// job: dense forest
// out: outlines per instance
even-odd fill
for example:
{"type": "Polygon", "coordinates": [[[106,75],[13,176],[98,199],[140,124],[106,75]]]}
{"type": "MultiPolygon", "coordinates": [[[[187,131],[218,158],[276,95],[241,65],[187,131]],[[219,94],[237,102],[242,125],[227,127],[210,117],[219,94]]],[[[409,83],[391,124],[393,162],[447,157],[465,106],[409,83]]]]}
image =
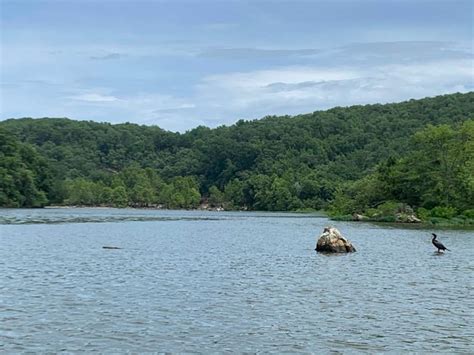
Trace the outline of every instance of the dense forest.
{"type": "Polygon", "coordinates": [[[451,216],[473,218],[474,184],[474,92],[463,94],[453,94],[399,103],[341,107],[297,116],[271,117],[250,121],[239,120],[236,124],[212,129],[201,126],[182,134],[165,131],[155,126],[142,126],[128,123],[115,125],[90,121],[75,121],[64,118],[12,119],[0,122],[0,207],[37,207],[62,204],[68,205],[134,207],[161,206],[167,208],[196,208],[205,201],[210,206],[222,206],[227,209],[266,210],[270,211],[327,210],[334,215],[349,215],[359,213],[375,217],[386,210],[416,210],[423,218],[451,216]]]}

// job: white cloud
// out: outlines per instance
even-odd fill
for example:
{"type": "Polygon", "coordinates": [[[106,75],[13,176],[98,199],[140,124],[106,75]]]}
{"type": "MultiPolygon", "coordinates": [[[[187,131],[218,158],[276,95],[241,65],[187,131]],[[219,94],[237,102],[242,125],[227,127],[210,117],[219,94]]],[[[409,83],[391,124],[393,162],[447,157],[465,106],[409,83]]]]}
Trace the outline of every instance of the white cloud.
{"type": "Polygon", "coordinates": [[[126,56],[125,54],[113,52],[114,53],[109,53],[101,55],[90,56],[90,59],[95,60],[111,60],[118,59],[122,58],[126,56]]]}
{"type": "Polygon", "coordinates": [[[216,48],[211,48],[205,49],[198,53],[198,56],[206,58],[237,59],[266,59],[302,57],[320,54],[321,49],[286,49],[252,48],[222,48],[218,47],[216,48]]]}
{"type": "MultiPolygon", "coordinates": [[[[1,95],[4,117],[41,116],[60,117],[115,122],[127,121],[145,124],[156,124],[166,129],[184,131],[198,125],[217,126],[223,124],[230,124],[241,118],[253,119],[272,114],[296,114],[345,105],[391,102],[455,92],[473,91],[472,49],[464,43],[430,42],[385,42],[381,43],[366,43],[328,49],[312,54],[304,52],[304,61],[287,60],[286,53],[300,57],[298,50],[277,50],[285,60],[276,67],[263,60],[254,65],[227,65],[225,55],[220,59],[219,74],[196,76],[191,75],[189,80],[173,81],[173,86],[167,82],[168,75],[157,75],[157,81],[144,81],[150,76],[162,73],[160,67],[148,61],[144,72],[135,72],[131,69],[132,76],[124,76],[121,61],[102,62],[89,60],[91,55],[117,53],[127,53],[123,48],[117,48],[79,50],[79,57],[85,63],[65,62],[63,70],[54,64],[55,72],[40,71],[37,66],[46,62],[57,63],[57,56],[67,56],[67,52],[56,54],[45,53],[35,65],[30,67],[11,62],[9,67],[2,66],[2,72],[5,76],[1,95]],[[13,73],[17,72],[26,79],[16,81],[13,73]],[[179,94],[162,94],[171,89],[179,94]],[[116,64],[115,70],[110,70],[116,64]]],[[[252,57],[262,56],[261,50],[235,49],[252,57]]],[[[185,55],[190,59],[190,75],[194,60],[202,61],[203,57],[185,55]]],[[[126,63],[128,69],[141,63],[138,57],[133,63],[126,63]]],[[[34,58],[33,53],[25,53],[25,57],[34,58]]],[[[208,68],[207,73],[215,73],[214,68],[208,68]]],[[[133,59],[132,55],[127,55],[126,61],[133,59]]],[[[133,55],[143,55],[146,50],[133,55]]]]}
{"type": "Polygon", "coordinates": [[[83,94],[69,97],[70,99],[87,102],[95,102],[99,103],[104,102],[112,102],[120,100],[117,97],[109,95],[105,95],[94,93],[89,93],[87,94],[83,94]]]}
{"type": "Polygon", "coordinates": [[[359,104],[393,102],[453,92],[465,92],[473,89],[474,75],[472,71],[472,61],[464,59],[434,60],[424,63],[397,63],[368,66],[360,66],[356,64],[352,66],[300,67],[290,66],[267,70],[230,73],[205,77],[196,85],[194,94],[184,97],[151,93],[140,93],[129,96],[114,96],[104,88],[82,92],[71,97],[73,102],[83,102],[82,106],[70,103],[69,112],[74,113],[73,117],[87,117],[115,122],[131,121],[143,124],[156,124],[166,129],[184,131],[198,125],[205,125],[213,127],[223,124],[231,124],[241,118],[249,119],[260,118],[266,115],[297,114],[339,106],[359,104]],[[91,117],[90,105],[102,108],[91,117]]]}
{"type": "Polygon", "coordinates": [[[156,93],[138,93],[134,95],[127,95],[113,96],[104,88],[97,88],[89,90],[85,93],[81,92],[67,96],[69,99],[63,107],[46,108],[53,111],[47,111],[43,116],[58,117],[66,116],[71,118],[86,119],[84,118],[100,121],[107,121],[115,123],[126,122],[133,122],[141,124],[154,124],[167,129],[184,131],[197,122],[204,123],[198,120],[190,122],[189,118],[196,116],[190,113],[195,111],[196,105],[185,98],[181,98],[170,95],[164,95],[156,93]]]}
{"type": "MultiPolygon", "coordinates": [[[[448,60],[433,61],[422,64],[416,63],[375,65],[371,67],[361,66],[337,68],[327,67],[283,68],[276,70],[253,71],[246,73],[233,73],[205,78],[198,88],[197,100],[205,106],[213,108],[213,117],[221,123],[224,119],[228,122],[232,122],[239,118],[257,118],[270,114],[295,114],[333,107],[358,104],[391,102],[455,92],[473,90],[474,76],[471,59],[448,60]]],[[[210,114],[208,124],[214,125],[210,114]]]]}
{"type": "Polygon", "coordinates": [[[339,69],[329,68],[305,67],[293,67],[289,66],[271,70],[263,70],[240,73],[234,73],[210,76],[204,79],[202,86],[213,86],[217,85],[223,88],[228,87],[244,89],[258,87],[265,87],[275,82],[296,83],[307,81],[316,81],[353,79],[359,74],[352,69],[338,68],[339,69]]]}

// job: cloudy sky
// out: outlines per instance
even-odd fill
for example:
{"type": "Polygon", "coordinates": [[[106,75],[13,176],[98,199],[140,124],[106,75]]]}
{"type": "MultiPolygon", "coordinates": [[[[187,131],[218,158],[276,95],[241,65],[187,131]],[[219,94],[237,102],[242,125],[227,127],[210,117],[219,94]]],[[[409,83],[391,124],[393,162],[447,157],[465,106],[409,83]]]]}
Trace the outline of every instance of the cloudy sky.
{"type": "Polygon", "coordinates": [[[213,126],[233,123],[239,119],[253,119],[274,114],[295,114],[346,105],[396,101],[473,90],[473,3],[469,0],[312,0],[270,1],[93,0],[0,0],[1,24],[1,68],[0,119],[24,117],[65,117],[84,120],[154,124],[173,131],[184,131],[200,125],[213,126]]]}

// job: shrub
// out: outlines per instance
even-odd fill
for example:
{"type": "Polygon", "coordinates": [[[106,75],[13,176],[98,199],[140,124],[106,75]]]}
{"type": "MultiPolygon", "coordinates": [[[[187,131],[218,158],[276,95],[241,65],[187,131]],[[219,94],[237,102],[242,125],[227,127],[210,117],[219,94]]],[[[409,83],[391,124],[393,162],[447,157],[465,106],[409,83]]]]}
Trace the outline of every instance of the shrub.
{"type": "Polygon", "coordinates": [[[379,205],[377,209],[379,214],[382,216],[394,216],[399,210],[399,203],[392,201],[387,201],[380,205],[379,205]]]}
{"type": "Polygon", "coordinates": [[[463,212],[463,216],[464,216],[470,219],[474,219],[474,209],[468,209],[463,212]]]}
{"type": "Polygon", "coordinates": [[[428,209],[422,208],[418,208],[416,212],[417,216],[422,220],[425,221],[429,220],[430,215],[430,211],[428,209]]]}
{"type": "Polygon", "coordinates": [[[448,219],[452,218],[457,215],[457,211],[456,208],[452,207],[447,207],[437,206],[430,211],[430,215],[433,217],[444,218],[448,219]]]}

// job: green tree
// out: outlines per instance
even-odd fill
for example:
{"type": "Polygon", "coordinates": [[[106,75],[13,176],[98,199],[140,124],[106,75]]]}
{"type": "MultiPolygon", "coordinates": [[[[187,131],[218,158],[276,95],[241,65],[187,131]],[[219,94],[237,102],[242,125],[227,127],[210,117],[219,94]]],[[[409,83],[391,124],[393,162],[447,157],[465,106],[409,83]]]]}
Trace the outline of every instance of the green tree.
{"type": "Polygon", "coordinates": [[[124,186],[118,186],[112,189],[112,202],[115,207],[126,207],[128,204],[128,197],[127,192],[124,186]]]}
{"type": "Polygon", "coordinates": [[[214,207],[218,207],[223,205],[225,202],[225,197],[223,192],[219,190],[216,186],[212,186],[209,190],[209,204],[214,207]]]}
{"type": "Polygon", "coordinates": [[[49,168],[44,160],[33,147],[20,142],[7,131],[0,127],[0,206],[9,207],[43,207],[48,201],[46,194],[50,187],[50,183],[48,175],[49,168]]]}

